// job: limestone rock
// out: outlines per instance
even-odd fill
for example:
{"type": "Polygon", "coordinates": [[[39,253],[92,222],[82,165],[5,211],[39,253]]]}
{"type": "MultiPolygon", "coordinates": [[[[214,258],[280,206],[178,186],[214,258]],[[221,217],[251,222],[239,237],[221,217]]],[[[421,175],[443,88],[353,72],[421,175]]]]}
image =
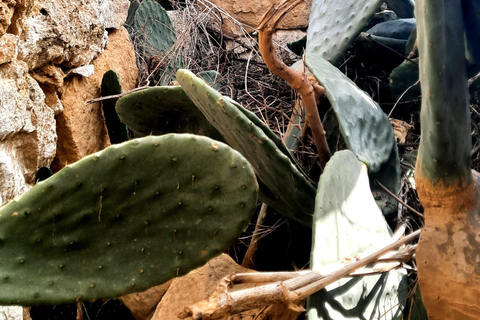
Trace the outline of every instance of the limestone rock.
{"type": "Polygon", "coordinates": [[[16,58],[18,54],[18,38],[16,35],[10,34],[4,34],[4,35],[0,37],[0,65],[6,63],[10,62],[16,58]]]}
{"type": "Polygon", "coordinates": [[[66,78],[59,94],[64,111],[57,116],[57,131],[59,136],[56,155],[53,166],[56,171],[71,163],[75,162],[88,155],[103,149],[109,145],[109,140],[100,103],[86,104],[89,100],[99,97],[101,93],[101,82],[104,73],[111,69],[115,70],[120,78],[124,92],[135,88],[138,80],[138,71],[136,63],[134,50],[127,31],[123,28],[111,32],[109,36],[110,40],[104,52],[93,62],[95,73],[87,78],[76,75],[66,78]]]}
{"type": "MultiPolygon", "coordinates": [[[[261,18],[266,11],[268,11],[274,2],[274,0],[211,0],[212,3],[226,11],[232,17],[245,25],[247,32],[251,32],[257,28],[259,19],[261,18]]],[[[312,0],[307,0],[296,7],[283,17],[278,26],[278,29],[296,29],[308,27],[308,22],[312,0]]],[[[222,27],[225,34],[232,36],[242,36],[243,34],[238,25],[233,22],[232,19],[225,15],[222,15],[223,19],[223,23],[222,27]]]]}
{"type": "Polygon", "coordinates": [[[107,28],[120,28],[126,19],[129,5],[129,0],[86,0],[82,1],[60,0],[35,0],[28,16],[21,24],[22,33],[19,45],[19,58],[27,63],[30,70],[41,67],[49,63],[60,64],[69,67],[76,67],[88,64],[101,53],[108,40],[107,28]]]}
{"type": "Polygon", "coordinates": [[[28,73],[28,66],[23,62],[17,60],[12,62],[0,65],[0,116],[0,203],[5,203],[28,189],[34,182],[35,173],[40,166],[49,166],[55,154],[56,144],[55,121],[53,111],[45,105],[45,96],[39,85],[28,73]]]}
{"type": "Polygon", "coordinates": [[[129,309],[136,320],[149,320],[152,316],[158,304],[167,291],[173,281],[171,280],[159,286],[153,287],[143,292],[129,294],[121,297],[120,298],[123,302],[129,309]]]}
{"type": "Polygon", "coordinates": [[[4,1],[0,2],[0,36],[6,33],[9,26],[10,26],[12,17],[13,17],[16,1],[14,0],[6,0],[8,1],[4,1]]]}

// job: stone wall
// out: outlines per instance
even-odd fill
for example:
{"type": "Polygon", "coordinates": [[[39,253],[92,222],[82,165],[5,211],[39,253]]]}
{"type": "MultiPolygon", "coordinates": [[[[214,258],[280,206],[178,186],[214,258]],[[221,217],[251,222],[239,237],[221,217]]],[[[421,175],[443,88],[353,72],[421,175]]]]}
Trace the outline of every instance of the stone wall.
{"type": "Polygon", "coordinates": [[[33,185],[35,174],[39,167],[51,165],[56,156],[57,169],[109,145],[100,104],[87,105],[86,101],[99,96],[102,74],[111,68],[117,70],[122,80],[125,91],[135,87],[138,75],[133,47],[123,26],[127,16],[129,0],[10,0],[0,2],[0,89],[0,164],[0,205],[23,193],[33,185]],[[90,77],[83,77],[78,67],[94,72],[90,77]]]}

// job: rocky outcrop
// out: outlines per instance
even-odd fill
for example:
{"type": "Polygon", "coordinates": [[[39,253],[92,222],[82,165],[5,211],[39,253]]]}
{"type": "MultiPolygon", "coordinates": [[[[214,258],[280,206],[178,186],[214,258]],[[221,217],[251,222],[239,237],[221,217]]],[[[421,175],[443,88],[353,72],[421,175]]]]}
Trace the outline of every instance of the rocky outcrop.
{"type": "Polygon", "coordinates": [[[50,165],[55,154],[56,146],[55,121],[53,111],[45,104],[45,96],[38,83],[29,75],[27,63],[20,61],[14,61],[0,65],[0,116],[0,204],[5,202],[24,192],[29,186],[33,184],[36,171],[39,167],[50,165]]]}
{"type": "Polygon", "coordinates": [[[89,100],[99,97],[101,93],[100,87],[103,75],[107,70],[114,69],[120,77],[123,91],[127,91],[136,87],[138,76],[134,50],[127,31],[122,28],[111,32],[109,36],[110,40],[105,50],[93,63],[95,73],[89,77],[84,77],[77,75],[70,76],[64,80],[63,84],[59,90],[60,100],[63,110],[57,117],[57,132],[59,137],[56,156],[53,169],[58,170],[70,163],[77,161],[87,155],[103,149],[110,144],[100,103],[86,104],[89,100]]]}
{"type": "MultiPolygon", "coordinates": [[[[258,22],[264,13],[268,11],[274,2],[275,1],[269,0],[246,1],[244,0],[211,0],[212,3],[222,9],[229,14],[222,14],[223,22],[222,28],[225,34],[232,36],[243,36],[244,34],[237,24],[229,17],[232,17],[243,24],[248,33],[257,28],[258,22]]],[[[296,7],[283,17],[278,26],[278,29],[294,29],[305,28],[308,26],[308,22],[312,0],[307,0],[296,7]]]]}
{"type": "Polygon", "coordinates": [[[19,58],[27,63],[30,70],[38,68],[50,63],[67,67],[74,67],[88,64],[100,54],[108,41],[108,35],[106,29],[113,28],[120,28],[126,19],[129,4],[129,0],[117,0],[113,1],[97,0],[74,1],[68,0],[36,0],[29,13],[21,25],[22,33],[22,40],[19,44],[19,58]]]}

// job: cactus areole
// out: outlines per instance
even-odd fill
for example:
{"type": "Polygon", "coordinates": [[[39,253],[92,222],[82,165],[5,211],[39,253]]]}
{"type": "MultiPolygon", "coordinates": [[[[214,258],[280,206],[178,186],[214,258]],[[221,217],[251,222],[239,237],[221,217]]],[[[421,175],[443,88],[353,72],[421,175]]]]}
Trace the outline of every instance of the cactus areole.
{"type": "Polygon", "coordinates": [[[470,119],[468,102],[466,60],[464,36],[465,32],[464,13],[462,8],[463,2],[452,0],[416,0],[416,11],[420,60],[420,79],[422,84],[421,141],[415,177],[420,199],[425,209],[425,223],[417,252],[417,260],[419,280],[422,296],[430,320],[441,319],[478,319],[480,311],[480,228],[478,210],[478,174],[471,171],[470,152],[471,154],[470,119]]]}
{"type": "Polygon", "coordinates": [[[205,137],[186,134],[171,134],[160,136],[151,136],[112,146],[63,169],[45,181],[41,182],[16,200],[0,208],[0,304],[30,305],[35,304],[56,304],[112,297],[126,293],[145,290],[198,267],[225,250],[233,243],[248,224],[256,206],[258,185],[252,168],[242,155],[225,144],[205,137]]]}

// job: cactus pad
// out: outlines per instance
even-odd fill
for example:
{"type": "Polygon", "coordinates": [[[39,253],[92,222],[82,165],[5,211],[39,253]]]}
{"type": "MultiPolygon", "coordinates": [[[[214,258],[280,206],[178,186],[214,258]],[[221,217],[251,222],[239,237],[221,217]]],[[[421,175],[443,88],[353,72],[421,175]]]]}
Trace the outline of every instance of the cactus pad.
{"type": "MultiPolygon", "coordinates": [[[[109,137],[111,144],[114,144],[124,142],[128,140],[128,130],[124,123],[122,123],[115,109],[115,104],[118,99],[110,99],[102,101],[102,106],[109,137]]],[[[102,79],[101,90],[103,96],[115,95],[122,93],[122,89],[121,85],[120,80],[117,74],[114,70],[108,70],[104,75],[102,79]]]]}
{"type": "Polygon", "coordinates": [[[265,126],[258,126],[260,120],[252,114],[242,108],[210,87],[200,78],[186,70],[178,70],[177,79],[187,94],[207,118],[222,134],[229,145],[242,153],[252,165],[259,180],[263,185],[262,200],[282,214],[298,221],[305,225],[310,226],[313,212],[315,190],[305,177],[290,160],[288,154],[281,150],[286,150],[285,146],[281,147],[282,142],[277,138],[273,138],[273,133],[265,126]]]}
{"type": "Polygon", "coordinates": [[[163,70],[159,70],[160,78],[160,85],[168,85],[175,72],[181,65],[181,58],[171,51],[175,44],[177,39],[173,25],[166,11],[160,4],[153,0],[143,0],[140,4],[136,11],[133,26],[135,35],[140,35],[142,40],[140,48],[147,56],[160,58],[165,66],[163,70]]]}
{"type": "Polygon", "coordinates": [[[332,105],[340,125],[340,129],[348,148],[353,151],[360,161],[364,162],[372,173],[378,172],[383,163],[386,163],[390,157],[392,149],[395,143],[393,129],[386,115],[376,102],[362,90],[358,88],[356,84],[344,75],[341,71],[319,56],[315,54],[308,55],[306,61],[307,65],[316,78],[325,88],[327,97],[332,105]]]}
{"type": "Polygon", "coordinates": [[[222,141],[223,139],[221,135],[205,118],[195,105],[185,93],[180,86],[158,86],[141,91],[132,93],[119,99],[116,105],[116,110],[120,118],[133,132],[135,137],[143,137],[149,135],[160,135],[170,133],[190,133],[207,136],[213,139],[222,141]]]}
{"type": "MultiPolygon", "coordinates": [[[[390,242],[390,233],[385,221],[370,192],[368,175],[365,169],[350,150],[344,150],[335,153],[326,166],[319,183],[315,207],[311,264],[312,269],[321,272],[323,268],[343,259],[361,254],[365,255],[371,253],[390,242]]],[[[352,278],[344,278],[328,286],[323,290],[313,295],[308,298],[308,316],[309,320],[324,319],[402,319],[401,306],[404,300],[400,293],[406,293],[405,271],[392,270],[387,274],[352,278]]]]}
{"type": "Polygon", "coordinates": [[[239,153],[222,143],[201,136],[172,134],[161,136],[151,136],[112,146],[63,169],[50,178],[40,183],[16,200],[0,208],[0,304],[30,305],[35,304],[56,304],[110,297],[136,291],[142,291],[194,269],[225,250],[245,228],[255,210],[258,186],[251,166],[239,153]]]}
{"type": "Polygon", "coordinates": [[[346,0],[342,1],[334,0],[314,0],[310,14],[307,36],[306,55],[307,59],[310,54],[315,54],[335,65],[339,63],[347,49],[350,47],[358,35],[367,25],[383,1],[379,0],[366,0],[362,1],[352,0],[346,0]]]}

